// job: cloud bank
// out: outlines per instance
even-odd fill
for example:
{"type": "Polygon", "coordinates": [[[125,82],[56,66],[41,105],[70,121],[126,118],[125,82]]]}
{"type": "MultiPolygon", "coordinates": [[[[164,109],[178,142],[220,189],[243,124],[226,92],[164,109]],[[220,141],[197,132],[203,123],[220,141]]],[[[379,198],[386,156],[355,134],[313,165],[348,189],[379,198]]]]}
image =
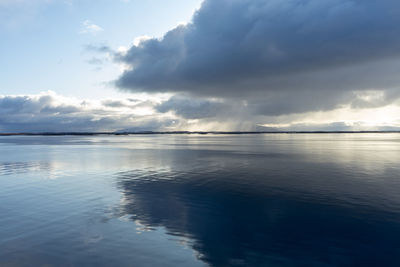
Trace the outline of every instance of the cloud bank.
{"type": "Polygon", "coordinates": [[[0,133],[21,132],[110,132],[117,131],[121,132],[154,131],[291,131],[310,131],[319,130],[330,131],[341,130],[345,131],[356,130],[400,130],[400,101],[391,102],[382,107],[375,107],[376,103],[387,101],[381,92],[365,92],[359,93],[357,100],[343,108],[330,111],[268,116],[262,114],[256,109],[260,106],[250,106],[244,101],[223,101],[215,99],[200,99],[174,95],[168,99],[160,100],[130,97],[123,99],[86,100],[61,96],[53,92],[50,91],[35,95],[12,95],[0,96],[0,133]]]}
{"type": "Polygon", "coordinates": [[[111,131],[121,131],[127,129],[132,131],[151,130],[160,130],[172,123],[168,118],[152,115],[153,104],[149,101],[144,101],[132,99],[123,100],[109,99],[98,101],[69,98],[58,95],[50,91],[35,95],[9,96],[0,96],[0,132],[88,132],[111,131]]]}
{"type": "Polygon", "coordinates": [[[215,97],[223,99],[238,99],[245,100],[263,115],[278,115],[311,111],[330,110],[353,101],[354,91],[365,91],[378,90],[391,97],[397,97],[399,93],[400,76],[397,72],[400,68],[400,2],[393,0],[250,0],[205,0],[200,8],[194,15],[191,23],[179,26],[166,33],[161,39],[146,39],[133,46],[125,53],[119,55],[118,60],[130,67],[119,78],[115,83],[121,88],[132,91],[182,93],[200,97],[215,97]]]}

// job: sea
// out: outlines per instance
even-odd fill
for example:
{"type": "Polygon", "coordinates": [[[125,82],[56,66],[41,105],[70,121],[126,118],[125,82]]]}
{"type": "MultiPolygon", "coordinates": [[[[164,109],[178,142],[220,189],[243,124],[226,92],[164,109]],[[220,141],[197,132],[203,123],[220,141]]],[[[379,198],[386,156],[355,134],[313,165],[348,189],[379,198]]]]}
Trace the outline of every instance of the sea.
{"type": "Polygon", "coordinates": [[[270,133],[266,134],[141,134],[118,136],[0,136],[0,266],[256,266],[400,266],[400,133],[270,133]]]}

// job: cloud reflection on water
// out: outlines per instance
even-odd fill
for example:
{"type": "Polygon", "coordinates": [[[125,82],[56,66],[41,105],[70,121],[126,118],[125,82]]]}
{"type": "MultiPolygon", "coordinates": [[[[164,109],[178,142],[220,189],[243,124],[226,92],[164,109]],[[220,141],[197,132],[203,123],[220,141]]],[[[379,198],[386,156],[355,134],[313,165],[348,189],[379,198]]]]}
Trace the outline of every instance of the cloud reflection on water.
{"type": "MultiPolygon", "coordinates": [[[[326,145],[324,157],[304,152],[299,154],[282,151],[255,153],[222,150],[190,150],[158,151],[159,157],[167,157],[171,165],[168,170],[148,170],[138,169],[117,174],[118,185],[123,195],[119,216],[128,216],[134,221],[149,227],[164,227],[170,235],[190,238],[192,246],[202,260],[213,266],[242,265],[258,266],[268,264],[290,265],[294,264],[317,265],[327,264],[340,265],[388,265],[399,262],[397,241],[400,236],[400,200],[396,193],[399,188],[395,169],[387,168],[377,173],[366,173],[362,165],[355,164],[356,158],[346,162],[341,159],[326,161],[334,158],[327,153],[326,145]],[[319,158],[319,160],[310,160],[310,156],[319,158]]],[[[365,162],[363,157],[359,163],[365,162]]]]}

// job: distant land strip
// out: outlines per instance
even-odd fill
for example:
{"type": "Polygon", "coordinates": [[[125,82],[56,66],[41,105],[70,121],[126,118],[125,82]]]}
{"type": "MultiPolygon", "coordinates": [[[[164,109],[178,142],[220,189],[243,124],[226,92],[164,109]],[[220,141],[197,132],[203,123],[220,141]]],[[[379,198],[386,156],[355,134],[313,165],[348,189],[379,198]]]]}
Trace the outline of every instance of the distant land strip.
{"type": "Polygon", "coordinates": [[[330,134],[335,133],[339,134],[376,133],[400,133],[400,131],[138,131],[136,132],[50,132],[28,133],[0,133],[0,136],[69,136],[93,136],[104,135],[113,136],[136,135],[162,135],[183,134],[187,135],[192,134],[200,134],[204,135],[209,134],[234,135],[259,134],[330,134]]]}

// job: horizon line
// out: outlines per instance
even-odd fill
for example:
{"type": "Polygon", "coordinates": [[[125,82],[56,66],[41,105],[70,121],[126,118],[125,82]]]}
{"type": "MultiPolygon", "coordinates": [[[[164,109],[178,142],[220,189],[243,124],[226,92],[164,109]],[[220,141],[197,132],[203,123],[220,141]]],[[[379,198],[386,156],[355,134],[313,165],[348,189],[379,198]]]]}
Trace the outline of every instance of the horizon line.
{"type": "Polygon", "coordinates": [[[110,132],[12,132],[0,133],[0,136],[65,136],[69,135],[76,136],[85,136],[108,135],[112,136],[131,135],[150,135],[165,134],[169,135],[174,134],[227,134],[231,135],[240,134],[328,134],[332,133],[343,134],[350,133],[348,134],[367,133],[400,133],[400,131],[393,131],[144,131],[110,132]]]}

